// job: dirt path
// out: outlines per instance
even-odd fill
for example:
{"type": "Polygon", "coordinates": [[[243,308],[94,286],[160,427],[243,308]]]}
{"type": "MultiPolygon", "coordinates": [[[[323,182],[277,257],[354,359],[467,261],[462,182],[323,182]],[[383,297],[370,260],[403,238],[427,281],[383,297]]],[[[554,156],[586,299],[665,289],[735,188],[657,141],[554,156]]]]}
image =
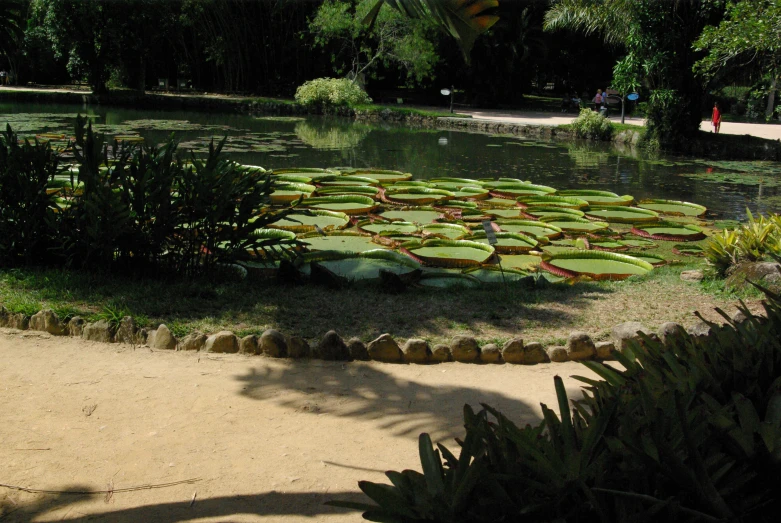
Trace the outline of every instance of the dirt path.
{"type": "MultiPolygon", "coordinates": [[[[524,424],[540,418],[539,402],[554,405],[553,375],[591,374],[577,363],[530,366],[484,366],[453,363],[427,366],[275,360],[234,355],[152,352],[148,348],[90,343],[71,338],[54,338],[44,333],[0,330],[0,483],[50,490],[114,489],[200,478],[199,482],[157,489],[95,496],[32,494],[0,487],[0,521],[89,521],[134,522],[214,521],[361,522],[360,514],[323,506],[326,499],[364,500],[356,486],[359,479],[382,481],[384,469],[419,468],[416,438],[424,430],[453,449],[453,436],[463,433],[460,424],[463,403],[488,402],[524,424]]],[[[577,381],[567,379],[573,395],[577,392],[577,381]]]]}

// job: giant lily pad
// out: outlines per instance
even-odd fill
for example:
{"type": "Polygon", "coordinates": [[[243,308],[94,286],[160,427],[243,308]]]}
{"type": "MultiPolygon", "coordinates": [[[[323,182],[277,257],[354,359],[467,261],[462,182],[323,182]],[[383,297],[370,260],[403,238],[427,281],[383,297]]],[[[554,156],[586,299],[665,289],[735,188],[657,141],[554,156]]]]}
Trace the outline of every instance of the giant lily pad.
{"type": "Polygon", "coordinates": [[[533,206],[523,210],[523,215],[535,220],[551,217],[551,218],[571,216],[580,218],[584,217],[585,213],[577,209],[562,207],[533,206]]]}
{"type": "Polygon", "coordinates": [[[594,221],[574,216],[562,216],[558,217],[554,216],[550,216],[545,218],[540,219],[540,222],[555,226],[566,232],[576,231],[577,232],[591,232],[603,230],[608,228],[609,224],[605,222],[594,221]]]}
{"type": "Polygon", "coordinates": [[[513,197],[526,196],[540,196],[555,193],[555,189],[550,187],[532,184],[514,183],[501,183],[493,185],[487,184],[485,185],[490,188],[492,193],[501,196],[513,197]]]}
{"type": "Polygon", "coordinates": [[[438,178],[430,180],[436,187],[447,190],[451,190],[463,187],[481,187],[482,183],[478,180],[463,178],[438,178]]]}
{"type": "Polygon", "coordinates": [[[473,276],[459,272],[448,272],[439,271],[435,272],[424,272],[419,282],[419,284],[425,287],[442,288],[458,287],[475,288],[480,287],[482,283],[479,279],[473,276]]]}
{"type": "Polygon", "coordinates": [[[559,276],[566,277],[586,276],[599,280],[621,280],[633,275],[643,275],[652,270],[653,266],[648,262],[623,254],[598,251],[568,251],[546,256],[540,266],[543,269],[559,276]]]}
{"type": "Polygon", "coordinates": [[[515,207],[511,208],[507,208],[493,209],[485,208],[481,210],[486,214],[495,218],[500,218],[511,219],[515,218],[520,219],[521,215],[520,214],[522,210],[520,207],[515,207]]]}
{"type": "Polygon", "coordinates": [[[343,195],[362,195],[370,197],[375,197],[380,190],[375,187],[365,185],[363,186],[335,186],[321,187],[317,189],[317,194],[322,196],[343,195]]]}
{"type": "Polygon", "coordinates": [[[519,281],[529,276],[528,273],[516,269],[494,266],[489,267],[485,266],[474,269],[468,269],[463,273],[475,277],[485,284],[506,283],[510,283],[519,281]]]}
{"type": "Polygon", "coordinates": [[[270,227],[291,231],[295,233],[302,233],[316,231],[316,226],[325,231],[345,228],[349,223],[349,219],[345,213],[320,210],[312,210],[308,214],[300,213],[295,213],[287,215],[286,217],[271,224],[270,227]]]}
{"type": "Polygon", "coordinates": [[[328,175],[326,176],[321,176],[313,177],[316,183],[323,186],[350,186],[363,185],[374,186],[379,185],[379,181],[375,179],[361,176],[341,175],[328,175]]]}
{"type": "Polygon", "coordinates": [[[560,207],[581,209],[589,206],[588,202],[582,199],[572,197],[556,196],[523,196],[518,198],[519,203],[523,206],[532,207],[530,206],[560,207]]]}
{"type": "Polygon", "coordinates": [[[539,266],[542,260],[538,254],[529,254],[507,255],[505,254],[500,256],[500,263],[502,267],[515,269],[526,270],[539,266]]]}
{"type": "MultiPolygon", "coordinates": [[[[534,238],[520,233],[500,232],[495,233],[497,241],[493,246],[496,251],[501,254],[519,254],[526,253],[537,247],[538,243],[534,238]]],[[[470,239],[485,244],[489,244],[485,231],[477,231],[470,239]]]]}
{"type": "Polygon", "coordinates": [[[452,191],[454,198],[459,199],[468,199],[481,200],[485,199],[489,197],[489,193],[487,189],[482,188],[470,187],[462,187],[452,191]]]}
{"type": "Polygon", "coordinates": [[[399,221],[373,221],[366,220],[358,223],[357,226],[359,230],[372,234],[411,234],[417,232],[419,226],[414,223],[399,221]]]}
{"type": "Polygon", "coordinates": [[[316,262],[325,267],[337,275],[352,280],[370,280],[379,279],[381,271],[388,271],[397,274],[407,274],[420,268],[420,264],[409,257],[392,251],[381,249],[375,249],[357,253],[326,251],[304,254],[303,262],[316,262]]]}
{"type": "Polygon", "coordinates": [[[373,199],[367,196],[351,195],[341,195],[337,196],[329,196],[308,198],[303,201],[301,205],[305,207],[311,207],[324,210],[328,210],[342,212],[349,215],[358,214],[365,214],[372,210],[376,205],[373,199]]]}
{"type": "Polygon", "coordinates": [[[575,197],[586,201],[593,206],[630,206],[634,201],[634,197],[627,195],[620,196],[615,193],[607,191],[591,190],[566,190],[562,191],[558,191],[556,195],[575,197]]]}
{"type": "Polygon", "coordinates": [[[412,178],[412,174],[399,171],[379,169],[356,169],[350,173],[352,174],[372,178],[384,183],[408,180],[412,178]]]}
{"type": "Polygon", "coordinates": [[[639,236],[656,240],[677,241],[698,241],[706,237],[701,228],[694,225],[682,224],[671,222],[657,222],[657,223],[646,225],[635,225],[631,230],[632,233],[639,236]]]}
{"type": "Polygon", "coordinates": [[[316,232],[298,236],[300,241],[305,244],[309,250],[318,251],[362,252],[384,248],[372,242],[372,236],[346,232],[330,233],[323,236],[316,232]]]}
{"type": "Polygon", "coordinates": [[[488,245],[468,240],[453,240],[431,239],[420,242],[410,242],[404,245],[402,250],[409,255],[427,265],[442,267],[463,267],[476,266],[486,262],[494,254],[494,248],[488,245]]]}
{"type": "Polygon", "coordinates": [[[531,220],[500,220],[496,222],[503,231],[508,232],[512,232],[525,234],[533,236],[537,238],[544,237],[551,239],[557,238],[562,235],[562,229],[554,225],[531,220]]]}
{"type": "Polygon", "coordinates": [[[463,237],[471,235],[470,229],[461,225],[445,223],[434,223],[425,225],[422,228],[423,232],[443,236],[449,239],[455,240],[463,237]]]}
{"type": "Polygon", "coordinates": [[[454,197],[453,193],[445,190],[420,187],[402,187],[400,188],[390,187],[386,189],[385,198],[390,201],[406,204],[419,205],[428,205],[435,202],[448,199],[454,197]]]}
{"type": "Polygon", "coordinates": [[[432,223],[442,216],[442,211],[430,208],[421,208],[419,209],[402,209],[390,210],[383,213],[382,217],[389,220],[394,220],[407,221],[422,224],[432,223]]]}
{"type": "Polygon", "coordinates": [[[651,210],[633,207],[613,206],[606,207],[594,208],[586,212],[586,216],[594,219],[605,220],[609,222],[622,223],[639,223],[654,222],[659,220],[658,214],[651,210]]]}
{"type": "Polygon", "coordinates": [[[270,197],[272,204],[283,204],[292,202],[299,199],[302,196],[307,197],[311,196],[315,189],[315,186],[301,183],[280,183],[275,185],[274,189],[270,197]]]}
{"type": "Polygon", "coordinates": [[[689,202],[655,199],[647,199],[641,201],[638,205],[638,207],[655,211],[670,215],[687,216],[701,216],[708,210],[703,206],[689,202]]]}

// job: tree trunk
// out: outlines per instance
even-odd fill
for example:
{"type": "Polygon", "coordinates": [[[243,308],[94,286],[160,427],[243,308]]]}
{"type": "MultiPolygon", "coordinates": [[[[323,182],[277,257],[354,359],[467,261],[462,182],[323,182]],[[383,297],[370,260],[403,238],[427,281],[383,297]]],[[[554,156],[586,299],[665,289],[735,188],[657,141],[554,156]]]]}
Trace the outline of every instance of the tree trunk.
{"type": "Polygon", "coordinates": [[[143,94],[145,92],[146,78],[146,61],[143,53],[139,53],[139,61],[138,68],[139,66],[137,81],[137,88],[139,92],[143,94]]]}
{"type": "Polygon", "coordinates": [[[774,68],[772,79],[772,81],[768,95],[768,100],[766,109],[765,114],[766,120],[770,120],[773,114],[775,101],[775,96],[777,89],[777,80],[778,76],[776,71],[774,68]]]}

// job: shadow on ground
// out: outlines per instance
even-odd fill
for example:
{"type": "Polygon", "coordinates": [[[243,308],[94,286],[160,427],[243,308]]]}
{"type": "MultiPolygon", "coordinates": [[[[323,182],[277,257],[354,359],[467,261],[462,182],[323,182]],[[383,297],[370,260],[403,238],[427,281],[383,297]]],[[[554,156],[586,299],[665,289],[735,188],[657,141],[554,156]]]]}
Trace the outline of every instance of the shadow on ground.
{"type": "MultiPolygon", "coordinates": [[[[463,405],[468,404],[478,411],[482,402],[497,408],[519,425],[538,422],[540,417],[530,404],[503,394],[465,385],[433,385],[396,378],[384,372],[376,364],[363,364],[356,362],[346,365],[339,362],[298,361],[294,363],[285,362],[283,368],[251,367],[249,372],[236,378],[242,385],[241,395],[258,400],[271,400],[294,411],[357,419],[375,424],[379,428],[393,435],[415,438],[422,432],[430,433],[432,438],[451,446],[452,438],[462,435],[463,405]]],[[[437,370],[447,372],[451,365],[440,365],[437,370]]],[[[572,387],[572,397],[579,393],[578,388],[572,387]]],[[[519,389],[524,387],[524,383],[517,383],[519,389]]]]}
{"type": "MultiPolygon", "coordinates": [[[[63,489],[62,494],[42,495],[29,503],[7,504],[6,512],[0,512],[0,520],[4,523],[18,523],[30,521],[45,515],[56,516],[58,521],[105,521],[115,523],[137,523],[142,522],[171,523],[207,518],[228,518],[223,521],[230,521],[230,516],[251,515],[268,517],[297,515],[308,517],[349,512],[345,509],[326,506],[325,501],[334,500],[368,503],[368,499],[361,492],[319,492],[283,493],[272,491],[250,495],[227,496],[198,499],[191,505],[190,501],[158,503],[114,510],[107,509],[96,511],[94,501],[85,514],[79,504],[83,501],[94,500],[105,495],[92,495],[75,494],[74,491],[90,490],[88,486],[74,485],[63,489]]],[[[130,496],[131,493],[116,495],[130,496]]]]}
{"type": "Polygon", "coordinates": [[[318,338],[332,328],[343,335],[371,339],[387,331],[399,337],[421,336],[448,337],[455,333],[495,331],[497,337],[511,337],[520,330],[542,326],[553,328],[574,323],[588,304],[611,291],[596,284],[557,285],[541,289],[531,289],[516,285],[488,285],[475,289],[413,289],[401,294],[385,294],[376,285],[358,284],[335,290],[313,285],[283,285],[272,281],[214,282],[205,281],[177,282],[51,270],[0,271],[0,299],[9,310],[18,309],[35,313],[45,303],[61,315],[99,313],[105,305],[121,314],[130,314],[151,324],[163,322],[180,334],[201,328],[203,324],[222,326],[232,329],[241,335],[260,332],[271,327],[307,338],[318,338]]]}

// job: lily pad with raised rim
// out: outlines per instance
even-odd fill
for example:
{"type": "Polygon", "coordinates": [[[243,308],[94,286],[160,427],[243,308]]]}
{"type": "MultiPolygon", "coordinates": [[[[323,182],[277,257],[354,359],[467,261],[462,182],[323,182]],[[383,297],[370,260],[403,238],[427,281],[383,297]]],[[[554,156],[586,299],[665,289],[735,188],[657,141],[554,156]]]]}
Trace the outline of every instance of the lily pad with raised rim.
{"type": "Polygon", "coordinates": [[[585,213],[587,217],[600,220],[604,220],[613,223],[641,223],[654,222],[659,220],[658,214],[654,211],[647,209],[633,207],[611,206],[604,206],[606,207],[593,208],[585,213]]]}
{"type": "Polygon", "coordinates": [[[609,228],[609,224],[605,222],[594,221],[574,216],[550,216],[545,218],[540,218],[540,223],[543,223],[555,226],[566,232],[590,232],[601,231],[609,228]]]}
{"type": "Polygon", "coordinates": [[[443,216],[443,211],[431,208],[422,208],[416,209],[394,209],[383,212],[381,216],[386,219],[393,220],[407,221],[422,224],[426,224],[434,222],[443,216]]]}
{"type": "Polygon", "coordinates": [[[530,219],[537,220],[548,217],[552,217],[573,216],[581,218],[585,216],[584,212],[577,209],[562,207],[533,206],[522,210],[522,214],[530,219]]]}
{"type": "Polygon", "coordinates": [[[536,238],[545,237],[549,239],[554,239],[562,236],[562,229],[556,226],[542,222],[530,220],[500,220],[495,223],[505,232],[512,232],[530,235],[536,238]]]}
{"type": "Polygon", "coordinates": [[[348,215],[359,214],[366,214],[372,210],[376,205],[375,201],[370,197],[357,195],[340,195],[336,196],[328,196],[309,198],[305,199],[300,205],[319,209],[343,212],[348,215]]]}
{"type": "MultiPolygon", "coordinates": [[[[492,245],[498,254],[521,254],[526,253],[534,249],[538,246],[538,241],[532,237],[520,233],[502,232],[495,232],[497,243],[492,245]]],[[[489,244],[485,231],[477,231],[470,239],[479,243],[489,244]]]]}
{"type": "Polygon", "coordinates": [[[459,239],[463,237],[471,235],[470,229],[461,225],[444,223],[425,224],[421,229],[424,233],[434,234],[446,237],[453,240],[459,239]]]}
{"type": "Polygon", "coordinates": [[[672,241],[696,241],[704,239],[706,236],[701,228],[694,225],[684,224],[680,224],[672,222],[657,222],[657,223],[646,225],[636,225],[632,227],[631,233],[643,237],[655,240],[672,241]]]}
{"type": "Polygon", "coordinates": [[[344,232],[340,232],[330,233],[324,236],[316,232],[297,236],[299,240],[306,245],[309,250],[314,251],[334,251],[356,253],[385,248],[372,241],[372,236],[363,234],[344,232]]]}
{"type": "Polygon", "coordinates": [[[357,253],[326,251],[305,254],[302,258],[305,263],[317,262],[337,275],[354,281],[365,280],[374,280],[380,278],[380,271],[387,271],[397,274],[407,274],[420,269],[420,264],[409,257],[399,253],[383,249],[376,249],[357,253]]]}
{"type": "Polygon", "coordinates": [[[573,197],[579,198],[586,201],[593,206],[628,206],[634,204],[634,197],[630,195],[619,195],[615,193],[607,191],[591,190],[565,190],[557,192],[557,195],[573,197]]]}
{"type": "Polygon", "coordinates": [[[418,231],[418,225],[412,222],[394,221],[375,221],[365,220],[357,223],[357,228],[362,231],[372,234],[412,234],[418,231]]]}
{"type": "Polygon", "coordinates": [[[540,265],[541,268],[556,275],[566,278],[570,277],[585,276],[598,280],[620,280],[635,275],[643,275],[654,269],[652,265],[645,261],[623,254],[599,251],[568,251],[546,256],[540,265]]]}
{"type": "Polygon", "coordinates": [[[269,227],[291,231],[295,233],[302,233],[314,231],[317,225],[321,230],[326,231],[346,228],[349,224],[349,218],[345,213],[322,210],[311,210],[309,214],[297,213],[292,213],[268,226],[269,227]]]}
{"type": "Polygon", "coordinates": [[[402,246],[402,251],[423,263],[427,265],[439,267],[454,267],[458,268],[476,266],[486,262],[494,254],[494,248],[475,241],[463,240],[453,240],[432,239],[421,242],[411,242],[402,246]]]}
{"type": "Polygon", "coordinates": [[[429,205],[435,202],[446,200],[454,196],[452,192],[439,189],[420,187],[399,187],[401,188],[387,187],[385,194],[385,198],[389,201],[410,205],[429,205]]]}
{"type": "Polygon", "coordinates": [[[589,203],[585,200],[573,197],[555,196],[529,196],[525,197],[520,197],[516,200],[523,206],[530,207],[537,206],[574,208],[579,209],[583,209],[588,207],[589,203]]]}
{"type": "Polygon", "coordinates": [[[646,199],[638,203],[638,207],[651,210],[665,214],[681,216],[701,216],[707,212],[707,208],[701,205],[688,202],[680,201],[656,199],[646,199]]]}

